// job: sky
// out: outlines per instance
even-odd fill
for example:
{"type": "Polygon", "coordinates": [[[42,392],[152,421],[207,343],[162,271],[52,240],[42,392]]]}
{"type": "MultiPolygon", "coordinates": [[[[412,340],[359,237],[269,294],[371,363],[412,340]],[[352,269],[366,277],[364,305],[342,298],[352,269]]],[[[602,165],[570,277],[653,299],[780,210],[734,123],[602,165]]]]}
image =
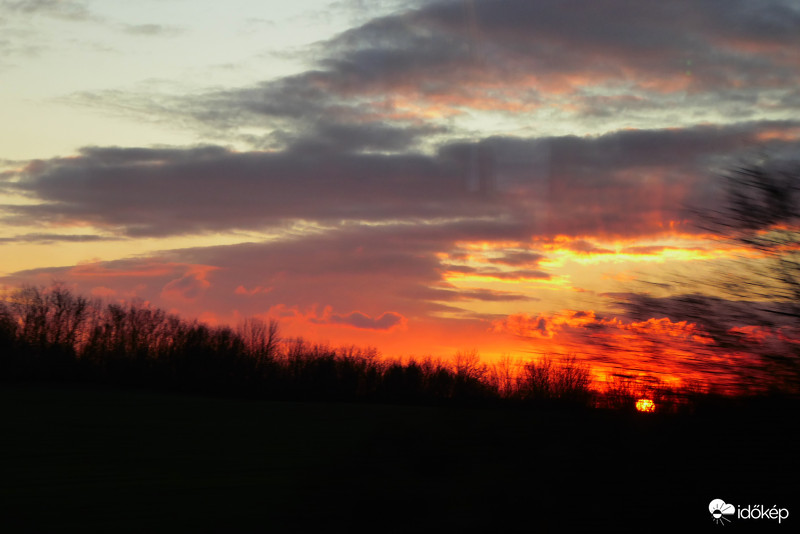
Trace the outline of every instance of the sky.
{"type": "MultiPolygon", "coordinates": [[[[247,317],[279,318],[283,334],[322,343],[369,345],[390,356],[446,356],[475,349],[485,358],[574,354],[603,369],[673,378],[727,380],[722,369],[747,360],[743,355],[702,353],[714,341],[694,308],[680,305],[694,289],[679,280],[716,276],[739,252],[703,228],[701,212],[722,208],[721,174],[755,158],[792,158],[800,146],[800,4],[791,0],[557,1],[541,0],[371,1],[142,0],[130,3],[95,0],[0,0],[0,286],[62,283],[79,292],[110,301],[136,300],[209,324],[235,324],[247,317]],[[665,316],[663,303],[677,304],[665,316]]],[[[741,303],[706,290],[702,306],[730,328],[756,337],[758,328],[736,311],[741,303]]]]}

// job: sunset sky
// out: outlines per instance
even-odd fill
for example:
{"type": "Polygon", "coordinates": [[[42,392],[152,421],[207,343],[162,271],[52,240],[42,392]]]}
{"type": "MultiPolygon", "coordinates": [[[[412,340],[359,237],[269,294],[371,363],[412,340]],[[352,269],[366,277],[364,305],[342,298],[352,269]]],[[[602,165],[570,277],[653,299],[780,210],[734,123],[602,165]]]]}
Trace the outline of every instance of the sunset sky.
{"type": "MultiPolygon", "coordinates": [[[[697,210],[721,208],[720,174],[755,157],[796,157],[800,143],[800,4],[792,0],[549,1],[543,0],[373,1],[141,0],[134,2],[59,0],[0,0],[0,285],[62,283],[78,292],[109,300],[137,299],[210,324],[234,324],[249,316],[279,318],[284,336],[301,335],[312,341],[375,346],[385,355],[445,356],[474,348],[485,358],[569,353],[630,371],[690,376],[698,348],[713,343],[689,314],[633,314],[618,302],[677,299],[690,289],[675,282],[685,273],[712,273],[738,253],[699,229],[697,210]],[[655,338],[671,340],[669,358],[648,342],[655,338]]],[[[717,294],[705,303],[724,316],[738,305],[717,294]]],[[[731,318],[729,327],[757,335],[752,324],[731,318]]]]}

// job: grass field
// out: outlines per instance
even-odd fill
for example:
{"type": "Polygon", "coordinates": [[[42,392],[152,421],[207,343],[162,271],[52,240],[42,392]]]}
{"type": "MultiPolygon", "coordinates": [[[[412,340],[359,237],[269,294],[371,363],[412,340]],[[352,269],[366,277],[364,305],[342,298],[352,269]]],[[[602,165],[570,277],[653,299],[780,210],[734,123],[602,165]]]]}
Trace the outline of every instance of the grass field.
{"type": "MultiPolygon", "coordinates": [[[[788,410],[712,411],[690,417],[620,413],[595,410],[505,410],[365,404],[246,401],[74,386],[0,385],[2,482],[0,532],[317,532],[340,531],[401,532],[553,532],[627,528],[648,532],[670,524],[696,531],[714,528],[707,509],[710,499],[782,505],[800,515],[797,497],[798,417],[788,410]]],[[[793,516],[780,528],[792,530],[793,516]]]]}

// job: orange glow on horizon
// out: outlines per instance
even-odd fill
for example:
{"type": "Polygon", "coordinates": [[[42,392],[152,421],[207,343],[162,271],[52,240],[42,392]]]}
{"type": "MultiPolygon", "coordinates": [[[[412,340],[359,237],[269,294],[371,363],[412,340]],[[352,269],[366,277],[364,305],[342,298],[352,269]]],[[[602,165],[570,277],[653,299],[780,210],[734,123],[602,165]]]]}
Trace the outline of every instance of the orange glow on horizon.
{"type": "Polygon", "coordinates": [[[599,263],[642,262],[690,261],[719,259],[732,256],[741,252],[741,249],[729,246],[721,246],[718,242],[708,239],[709,236],[692,236],[676,234],[663,241],[652,241],[646,244],[637,239],[615,239],[610,241],[589,237],[571,237],[560,235],[540,244],[541,249],[555,255],[542,260],[543,264],[559,266],[566,260],[586,265],[599,263]]]}
{"type": "MultiPolygon", "coordinates": [[[[590,311],[565,310],[554,314],[541,314],[537,315],[513,314],[504,319],[493,321],[493,332],[500,334],[505,333],[527,342],[541,354],[573,355],[591,365],[596,379],[602,381],[603,372],[611,375],[621,372],[657,376],[663,382],[693,382],[718,386],[722,390],[734,390],[738,379],[735,370],[751,361],[749,352],[721,351],[710,336],[695,324],[684,321],[674,322],[667,318],[656,318],[635,322],[627,322],[615,317],[607,318],[590,311]]],[[[775,339],[780,338],[781,332],[774,332],[769,335],[775,339]]],[[[770,339],[760,338],[766,342],[770,339]]]]}

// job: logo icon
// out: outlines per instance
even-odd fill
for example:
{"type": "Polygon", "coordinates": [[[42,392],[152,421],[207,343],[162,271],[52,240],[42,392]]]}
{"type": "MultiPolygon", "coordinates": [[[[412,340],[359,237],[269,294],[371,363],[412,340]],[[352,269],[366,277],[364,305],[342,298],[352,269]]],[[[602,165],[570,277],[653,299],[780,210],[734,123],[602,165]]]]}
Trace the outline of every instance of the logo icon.
{"type": "Polygon", "coordinates": [[[709,511],[712,516],[712,520],[716,523],[725,525],[725,522],[731,522],[726,516],[735,514],[736,510],[735,506],[731,504],[726,504],[722,499],[713,499],[709,505],[709,511]]]}

